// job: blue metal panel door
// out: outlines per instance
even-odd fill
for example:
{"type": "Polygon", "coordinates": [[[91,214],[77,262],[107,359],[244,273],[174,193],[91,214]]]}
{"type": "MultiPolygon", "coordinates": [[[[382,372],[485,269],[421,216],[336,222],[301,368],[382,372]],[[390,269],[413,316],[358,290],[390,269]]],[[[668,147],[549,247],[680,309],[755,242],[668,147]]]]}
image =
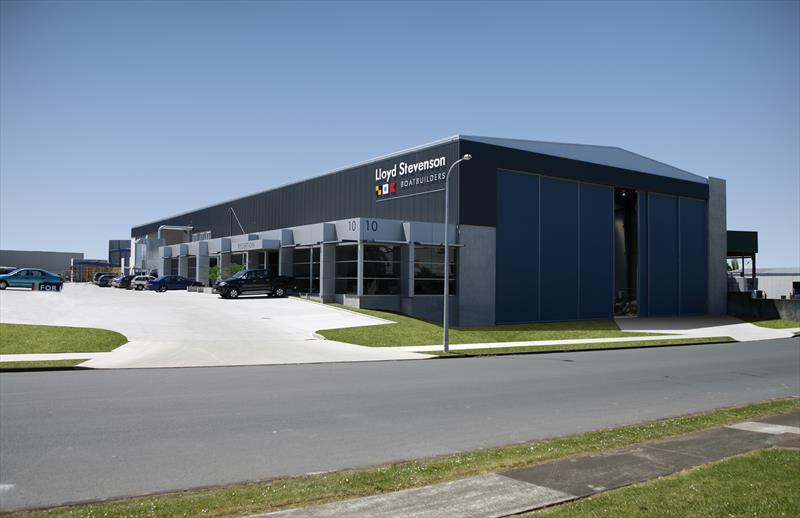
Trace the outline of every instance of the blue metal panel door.
{"type": "Polygon", "coordinates": [[[680,262],[679,266],[680,276],[680,302],[679,309],[681,314],[705,314],[707,310],[707,245],[706,204],[704,200],[685,198],[679,198],[680,226],[680,262]]]}
{"type": "Polygon", "coordinates": [[[679,284],[678,271],[678,209],[677,198],[673,196],[649,193],[649,276],[650,280],[649,289],[649,312],[651,316],[671,316],[678,314],[678,288],[679,284]]]}
{"type": "Polygon", "coordinates": [[[613,293],[614,287],[613,271],[614,263],[613,240],[614,190],[610,187],[587,184],[580,184],[580,260],[579,319],[600,319],[613,318],[614,304],[613,293]]]}
{"type": "Polygon", "coordinates": [[[529,322],[538,320],[538,299],[539,287],[538,283],[539,257],[538,243],[539,239],[539,176],[499,171],[497,175],[496,279],[496,290],[495,319],[497,323],[529,322]]]}
{"type": "Polygon", "coordinates": [[[549,178],[541,178],[540,229],[540,281],[541,285],[540,308],[540,320],[547,321],[574,320],[578,318],[579,254],[578,183],[569,181],[549,178]]]}

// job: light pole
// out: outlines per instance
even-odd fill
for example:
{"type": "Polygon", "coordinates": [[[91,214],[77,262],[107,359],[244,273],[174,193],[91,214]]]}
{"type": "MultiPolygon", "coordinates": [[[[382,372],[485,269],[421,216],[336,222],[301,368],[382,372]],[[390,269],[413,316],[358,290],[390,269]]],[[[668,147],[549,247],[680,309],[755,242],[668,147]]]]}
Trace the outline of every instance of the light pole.
{"type": "Polygon", "coordinates": [[[454,162],[447,171],[445,178],[445,207],[444,230],[444,275],[443,328],[443,344],[444,352],[449,352],[449,324],[448,320],[449,278],[449,254],[448,245],[449,223],[449,176],[455,166],[462,161],[468,161],[473,157],[469,154],[464,154],[463,157],[454,162]]]}

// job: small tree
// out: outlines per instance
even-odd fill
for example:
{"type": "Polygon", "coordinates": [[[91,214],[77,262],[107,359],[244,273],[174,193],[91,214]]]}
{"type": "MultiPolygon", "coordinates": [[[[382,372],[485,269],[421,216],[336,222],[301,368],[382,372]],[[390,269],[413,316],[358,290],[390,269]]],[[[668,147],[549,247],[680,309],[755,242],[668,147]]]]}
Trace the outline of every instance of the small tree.
{"type": "Polygon", "coordinates": [[[215,283],[218,278],[227,278],[244,269],[244,265],[240,264],[231,264],[227,267],[223,268],[221,272],[219,265],[211,266],[209,269],[209,284],[212,285],[215,283]]]}

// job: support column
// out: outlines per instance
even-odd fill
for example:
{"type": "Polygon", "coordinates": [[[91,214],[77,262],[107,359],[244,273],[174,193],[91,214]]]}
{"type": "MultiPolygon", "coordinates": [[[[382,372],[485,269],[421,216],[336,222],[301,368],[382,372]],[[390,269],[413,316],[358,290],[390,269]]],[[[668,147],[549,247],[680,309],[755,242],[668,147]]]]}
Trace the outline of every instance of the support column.
{"type": "Polygon", "coordinates": [[[358,245],[357,260],[357,296],[360,297],[364,295],[364,245],[362,241],[359,241],[358,245]]]}
{"type": "Polygon", "coordinates": [[[171,265],[172,257],[162,257],[160,267],[159,265],[158,273],[160,276],[169,275],[171,274],[171,265]]]}
{"type": "Polygon", "coordinates": [[[320,246],[321,253],[320,262],[320,300],[323,302],[333,302],[335,293],[335,244],[324,244],[320,246]]]}
{"type": "Polygon", "coordinates": [[[709,195],[707,206],[707,237],[708,241],[707,260],[707,311],[713,315],[723,315],[727,313],[727,229],[726,206],[726,180],[708,177],[709,195]]]}
{"type": "Polygon", "coordinates": [[[209,275],[210,259],[208,253],[208,242],[200,242],[198,245],[198,254],[196,258],[196,273],[195,280],[202,283],[205,287],[209,285],[209,275]]]}
{"type": "Polygon", "coordinates": [[[178,275],[184,277],[188,277],[189,265],[189,259],[188,255],[180,255],[178,258],[178,275]]]}

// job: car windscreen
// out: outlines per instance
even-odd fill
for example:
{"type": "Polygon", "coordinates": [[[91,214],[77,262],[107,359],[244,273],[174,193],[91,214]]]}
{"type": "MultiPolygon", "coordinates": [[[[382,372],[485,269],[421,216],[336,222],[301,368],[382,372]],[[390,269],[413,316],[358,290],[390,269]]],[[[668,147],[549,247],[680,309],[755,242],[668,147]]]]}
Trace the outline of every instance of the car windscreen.
{"type": "Polygon", "coordinates": [[[246,270],[241,270],[237,272],[230,278],[232,278],[237,279],[243,277],[246,272],[246,270]]]}

